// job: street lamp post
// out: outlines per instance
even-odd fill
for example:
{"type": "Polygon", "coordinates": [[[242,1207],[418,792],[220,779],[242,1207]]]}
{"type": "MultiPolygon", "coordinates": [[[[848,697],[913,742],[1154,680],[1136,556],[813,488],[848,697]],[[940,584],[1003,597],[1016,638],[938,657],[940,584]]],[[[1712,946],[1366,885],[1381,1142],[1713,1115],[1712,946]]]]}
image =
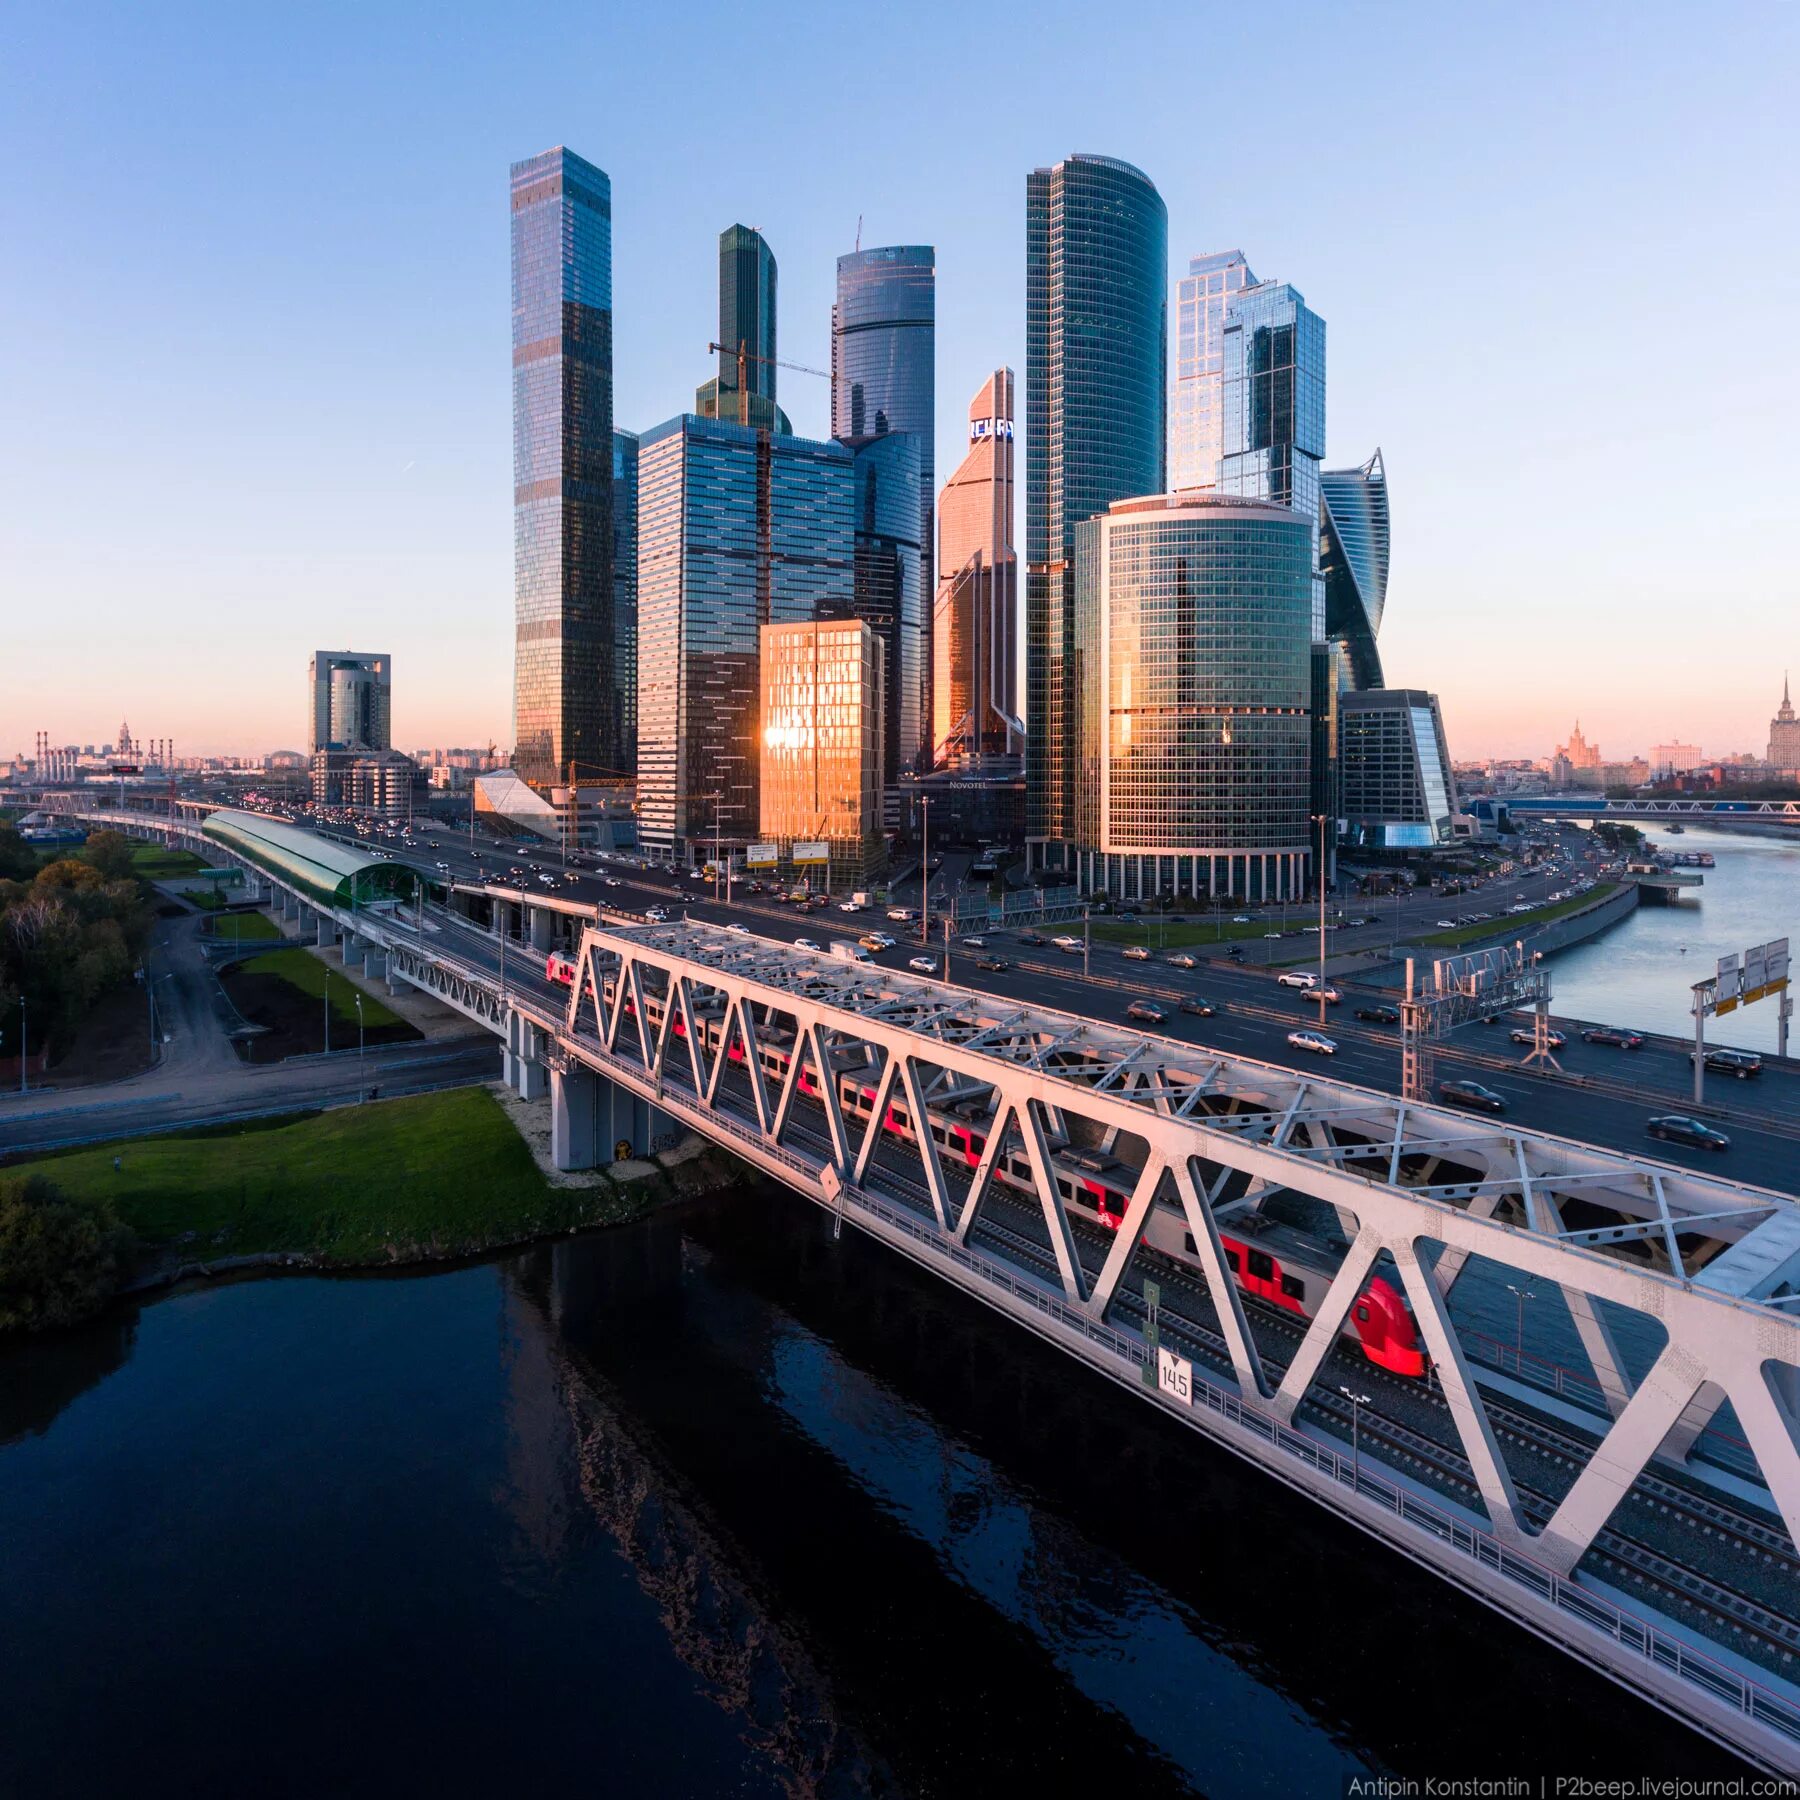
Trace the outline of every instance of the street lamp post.
{"type": "Polygon", "coordinates": [[[19,1090],[22,1096],[27,1092],[27,1026],[25,993],[21,987],[19,1003],[20,1013],[19,1056],[20,1062],[19,1073],[20,1077],[19,1090]]]}
{"type": "Polygon", "coordinates": [[[359,1093],[366,1097],[366,1089],[363,1085],[365,1076],[364,1045],[364,1026],[362,997],[359,991],[354,997],[358,1023],[358,1071],[359,1093]]]}
{"type": "Polygon", "coordinates": [[[1083,921],[1083,974],[1085,980],[1089,975],[1090,934],[1090,909],[1084,906],[1083,921]]]}
{"type": "Polygon", "coordinates": [[[1325,1024],[1327,1016],[1326,981],[1326,893],[1325,889],[1326,841],[1326,828],[1329,814],[1312,815],[1312,821],[1319,827],[1319,858],[1316,872],[1319,900],[1319,949],[1318,998],[1321,1028],[1325,1024]]]}
{"type": "Polygon", "coordinates": [[[329,988],[330,972],[328,968],[324,972],[323,1005],[324,1055],[329,1056],[331,1050],[330,1041],[330,1009],[329,988]]]}
{"type": "Polygon", "coordinates": [[[1522,1375],[1524,1310],[1527,1302],[1536,1298],[1535,1291],[1512,1284],[1507,1284],[1507,1290],[1515,1296],[1517,1303],[1517,1318],[1515,1359],[1516,1371],[1522,1375]]]}
{"type": "Polygon", "coordinates": [[[1352,1481],[1353,1491],[1359,1491],[1360,1485],[1359,1460],[1359,1424],[1361,1407],[1372,1403],[1370,1396],[1358,1393],[1347,1387],[1340,1386],[1339,1392],[1352,1404],[1352,1481]]]}
{"type": "Polygon", "coordinates": [[[929,807],[932,799],[929,795],[921,797],[921,946],[928,946],[929,935],[930,870],[929,865],[929,807]]]}

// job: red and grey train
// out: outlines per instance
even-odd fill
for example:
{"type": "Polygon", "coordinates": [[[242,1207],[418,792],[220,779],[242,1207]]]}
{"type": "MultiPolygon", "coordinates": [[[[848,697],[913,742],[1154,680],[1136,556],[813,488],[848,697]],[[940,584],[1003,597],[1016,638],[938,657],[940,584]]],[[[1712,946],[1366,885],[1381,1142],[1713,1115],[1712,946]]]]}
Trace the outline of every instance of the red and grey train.
{"type": "MultiPolygon", "coordinates": [[[[1328,1247],[1294,1228],[1257,1218],[1242,1226],[1243,1236],[1220,1234],[1225,1260],[1240,1291],[1276,1310],[1300,1319],[1313,1318],[1336,1272],[1328,1247]]],[[[1401,1292],[1377,1275],[1358,1294],[1343,1325],[1343,1335],[1356,1340],[1369,1361],[1402,1377],[1422,1378],[1427,1364],[1414,1317],[1401,1292]]],[[[1052,1138],[1051,1168],[1065,1207],[1111,1231],[1121,1226],[1137,1173],[1120,1161],[1052,1138]]],[[[961,1101],[930,1109],[927,1119],[935,1144],[974,1170],[986,1149],[987,1110],[977,1102],[961,1101]]],[[[1146,1223],[1143,1240],[1170,1261],[1202,1275],[1205,1270],[1182,1212],[1159,1200],[1146,1223]]],[[[838,1071],[839,1103],[847,1119],[866,1120],[878,1091],[859,1070],[838,1071]]],[[[1025,1149],[1020,1143],[995,1159],[994,1178],[1036,1200],[1036,1190],[1025,1149]]],[[[765,1080],[778,1083],[786,1079],[792,1035],[778,1030],[759,1035],[759,1056],[765,1080]]],[[[913,1140],[913,1122],[902,1097],[888,1103],[882,1129],[904,1143],[913,1140]]],[[[546,958],[546,979],[573,986],[578,965],[554,952],[546,958]]],[[[725,1028],[721,1017],[705,1012],[697,1019],[707,1053],[716,1053],[725,1028]]],[[[651,1028],[661,1030],[661,1000],[653,995],[647,1001],[651,1028]]],[[[800,1071],[800,1091],[818,1094],[811,1066],[800,1071]]],[[[743,1045],[734,1037],[728,1058],[742,1062],[743,1045]]],[[[671,1028],[675,1036],[686,1035],[679,1017],[671,1028]]]]}

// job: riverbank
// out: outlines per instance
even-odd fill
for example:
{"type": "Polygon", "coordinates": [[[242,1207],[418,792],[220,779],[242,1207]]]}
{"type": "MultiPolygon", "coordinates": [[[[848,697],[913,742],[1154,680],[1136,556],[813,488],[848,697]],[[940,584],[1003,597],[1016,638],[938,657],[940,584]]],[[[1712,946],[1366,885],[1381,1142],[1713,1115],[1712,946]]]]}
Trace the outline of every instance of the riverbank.
{"type": "Polygon", "coordinates": [[[665,1201],[741,1181],[742,1173],[727,1155],[695,1141],[658,1157],[570,1178],[554,1178],[494,1092],[480,1087],[449,1090],[289,1119],[127,1141],[33,1159],[14,1167],[45,1175],[67,1194],[105,1199],[138,1238],[140,1255],[127,1291],[254,1268],[356,1269],[453,1260],[589,1228],[635,1221],[665,1201]]]}

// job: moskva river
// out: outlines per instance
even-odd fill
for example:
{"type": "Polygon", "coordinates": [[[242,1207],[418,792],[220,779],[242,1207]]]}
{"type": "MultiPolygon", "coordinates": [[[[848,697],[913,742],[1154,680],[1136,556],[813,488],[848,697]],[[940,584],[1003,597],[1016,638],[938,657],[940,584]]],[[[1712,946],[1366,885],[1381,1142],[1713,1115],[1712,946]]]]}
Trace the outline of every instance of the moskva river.
{"type": "Polygon", "coordinates": [[[0,1793],[21,1796],[115,1793],[758,1795],[1339,1795],[1349,1774],[1721,1774],[1729,1758],[883,1250],[788,1196],[720,1195],[631,1228],[415,1276],[270,1279],[171,1295],[74,1334],[0,1351],[0,1793]]]}

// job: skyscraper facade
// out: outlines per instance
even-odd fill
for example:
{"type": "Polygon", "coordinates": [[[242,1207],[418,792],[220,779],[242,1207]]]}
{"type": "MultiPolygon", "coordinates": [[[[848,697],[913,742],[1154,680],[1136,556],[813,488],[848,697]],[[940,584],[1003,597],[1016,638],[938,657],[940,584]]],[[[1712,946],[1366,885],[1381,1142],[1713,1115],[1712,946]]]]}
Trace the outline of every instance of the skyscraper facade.
{"type": "Polygon", "coordinates": [[[1076,529],[1077,632],[1084,649],[1078,718],[1080,774],[1071,861],[1083,888],[1138,899],[1164,894],[1265,900],[1299,894],[1309,858],[1312,520],[1294,507],[1205,493],[1182,493],[1122,501],[1076,529]]]}
{"type": "Polygon", "coordinates": [[[726,845],[750,842],[760,829],[760,631],[765,625],[843,615],[851,607],[855,549],[853,454],[842,445],[797,439],[689,414],[641,434],[638,469],[638,780],[640,840],[652,854],[682,857],[718,836],[726,845]]]}
{"type": "Polygon", "coordinates": [[[356,748],[376,750],[391,749],[391,657],[384,653],[315,651],[308,664],[309,751],[356,748]]]}
{"type": "Polygon", "coordinates": [[[1167,378],[1167,217],[1165,205],[1149,179],[1128,163],[1101,156],[1073,156],[1027,177],[1026,301],[1027,305],[1027,855],[1055,855],[1055,846],[1074,840],[1079,748],[1076,721],[1082,650],[1075,633],[1074,539],[1078,525],[1123,497],[1164,491],[1167,378]]]}
{"type": "Polygon", "coordinates": [[[1256,282],[1241,251],[1233,250],[1191,258],[1188,274],[1177,282],[1174,379],[1169,424],[1169,488],[1175,491],[1216,487],[1224,448],[1223,417],[1224,328],[1231,297],[1256,282]]]}
{"type": "Polygon", "coordinates": [[[1377,689],[1347,693],[1341,697],[1341,802],[1348,843],[1365,848],[1429,848],[1451,843],[1457,803],[1451,761],[1437,697],[1425,691],[1377,689]]]}
{"type": "Polygon", "coordinates": [[[561,147],[511,166],[511,230],[515,527],[515,767],[525,778],[541,784],[566,775],[568,763],[609,766],[618,738],[614,611],[611,254],[610,181],[604,172],[561,147]]]}
{"type": "Polygon", "coordinates": [[[939,503],[940,559],[932,628],[933,761],[936,767],[1016,773],[1025,743],[1016,694],[1018,566],[1013,540],[1014,486],[1014,379],[1012,370],[1001,367],[985,381],[969,407],[969,451],[942,491],[939,503]]]}
{"type": "Polygon", "coordinates": [[[637,750],[636,684],[637,674],[637,527],[638,441],[637,434],[615,429],[613,444],[614,647],[615,739],[609,767],[623,776],[635,773],[637,750]]]}
{"type": "Polygon", "coordinates": [[[1784,773],[1800,773],[1800,723],[1790,697],[1788,680],[1785,674],[1782,699],[1776,715],[1771,719],[1767,761],[1777,770],[1784,773]]]}
{"type": "Polygon", "coordinates": [[[1383,680],[1377,638],[1384,608],[1389,566],[1390,536],[1389,496],[1380,448],[1365,463],[1354,469],[1321,472],[1321,572],[1325,588],[1325,631],[1338,652],[1346,687],[1363,690],[1381,687],[1383,680]]]}
{"type": "Polygon", "coordinates": [[[736,223],[721,233],[719,244],[719,368],[717,376],[697,389],[695,411],[702,417],[724,419],[789,434],[789,421],[777,406],[777,261],[763,236],[754,229],[736,223]],[[744,351],[740,392],[738,347],[744,351]]]}

